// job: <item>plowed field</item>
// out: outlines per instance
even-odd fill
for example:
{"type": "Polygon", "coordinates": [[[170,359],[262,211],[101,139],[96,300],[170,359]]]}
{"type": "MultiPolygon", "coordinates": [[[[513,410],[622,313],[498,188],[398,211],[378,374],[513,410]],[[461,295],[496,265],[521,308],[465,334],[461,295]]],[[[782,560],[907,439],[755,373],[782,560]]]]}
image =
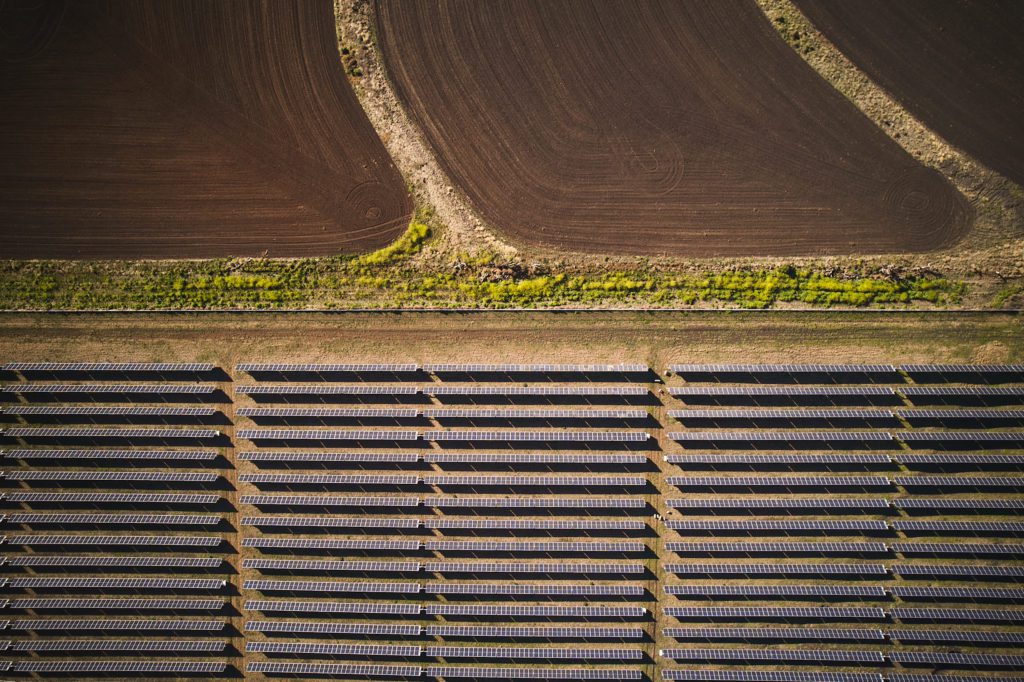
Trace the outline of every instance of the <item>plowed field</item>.
{"type": "Polygon", "coordinates": [[[340,64],[330,3],[302,0],[288,2],[243,0],[151,0],[64,3],[57,0],[11,0],[0,4],[0,228],[3,258],[161,258],[239,255],[304,256],[370,250],[389,242],[405,228],[412,208],[404,185],[348,84],[340,64]]]}
{"type": "Polygon", "coordinates": [[[425,134],[446,171],[487,219],[515,240],[580,251],[688,255],[779,255],[933,250],[954,243],[969,227],[972,214],[962,198],[944,179],[909,156],[823,80],[785,43],[751,0],[611,2],[526,0],[410,2],[403,0],[377,0],[377,29],[384,60],[399,96],[425,134]]]}
{"type": "Polygon", "coordinates": [[[861,0],[795,0],[799,7],[826,37],[881,86],[942,137],[1018,183],[1024,183],[1024,40],[1024,3],[1014,0],[861,0]]]}

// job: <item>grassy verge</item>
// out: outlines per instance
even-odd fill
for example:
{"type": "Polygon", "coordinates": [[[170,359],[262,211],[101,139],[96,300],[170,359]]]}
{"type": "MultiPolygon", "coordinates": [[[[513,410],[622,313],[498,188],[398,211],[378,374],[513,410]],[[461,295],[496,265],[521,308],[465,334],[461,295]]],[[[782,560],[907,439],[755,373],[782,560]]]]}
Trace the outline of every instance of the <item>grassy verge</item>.
{"type": "Polygon", "coordinates": [[[198,261],[11,261],[0,263],[0,308],[24,310],[63,310],[108,309],[133,310],[246,308],[255,309],[315,308],[320,309],[415,307],[475,307],[486,308],[623,305],[764,308],[787,304],[830,307],[903,306],[918,304],[943,305],[959,303],[967,286],[933,275],[903,275],[893,270],[817,271],[808,268],[782,267],[771,269],[741,268],[701,273],[680,273],[638,264],[634,269],[613,272],[576,270],[540,264],[528,266],[488,253],[457,256],[449,260],[424,253],[436,221],[429,209],[420,209],[404,235],[389,246],[363,256],[296,259],[221,259],[198,261]]]}

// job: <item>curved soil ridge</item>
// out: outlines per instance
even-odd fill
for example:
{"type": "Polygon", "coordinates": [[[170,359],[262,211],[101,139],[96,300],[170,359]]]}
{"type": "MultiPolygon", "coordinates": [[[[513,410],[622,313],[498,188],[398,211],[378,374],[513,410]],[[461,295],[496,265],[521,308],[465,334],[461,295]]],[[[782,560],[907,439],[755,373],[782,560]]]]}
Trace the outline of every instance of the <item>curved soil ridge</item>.
{"type": "Polygon", "coordinates": [[[755,4],[734,1],[710,3],[655,2],[630,5],[530,0],[472,5],[452,0],[435,5],[377,0],[376,23],[380,49],[397,94],[426,137],[443,168],[487,221],[516,241],[576,251],[692,257],[917,252],[946,248],[966,234],[974,214],[959,193],[939,174],[925,168],[879,130],[784,43],[755,4]]]}
{"type": "Polygon", "coordinates": [[[351,90],[339,62],[331,7],[312,0],[284,3],[269,1],[137,0],[133,2],[71,2],[48,44],[29,59],[0,61],[5,86],[0,94],[0,139],[6,152],[0,160],[0,202],[5,218],[2,230],[7,258],[198,258],[228,256],[299,257],[363,252],[384,246],[404,231],[413,210],[405,185],[351,90]]]}

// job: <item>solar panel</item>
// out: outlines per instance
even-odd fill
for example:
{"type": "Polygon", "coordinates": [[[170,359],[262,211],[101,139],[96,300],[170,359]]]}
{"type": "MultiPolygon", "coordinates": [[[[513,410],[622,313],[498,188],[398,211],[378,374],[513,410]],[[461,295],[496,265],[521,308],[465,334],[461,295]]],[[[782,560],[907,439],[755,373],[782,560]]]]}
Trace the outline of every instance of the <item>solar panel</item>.
{"type": "Polygon", "coordinates": [[[905,665],[950,666],[993,667],[1020,669],[1024,667],[1024,656],[1020,656],[997,654],[981,654],[934,652],[913,652],[894,650],[888,654],[890,660],[905,665]]]}
{"type": "Polygon", "coordinates": [[[504,529],[545,531],[552,530],[642,530],[647,527],[645,521],[633,520],[599,520],[563,519],[548,520],[524,519],[488,519],[432,517],[423,520],[423,527],[438,529],[485,529],[506,530],[504,529]]]}
{"type": "Polygon", "coordinates": [[[304,462],[363,462],[386,463],[414,463],[419,461],[421,456],[415,453],[351,452],[347,453],[333,452],[279,452],[258,451],[254,452],[241,452],[237,454],[238,460],[249,461],[304,462]]]}
{"type": "MultiPolygon", "coordinates": [[[[935,676],[919,674],[890,674],[887,678],[888,682],[990,682],[993,678],[989,676],[971,676],[949,675],[935,676]]],[[[1016,677],[1002,676],[998,679],[1016,680],[1016,677]]]]}
{"type": "Polygon", "coordinates": [[[912,521],[898,520],[893,522],[893,527],[897,530],[908,532],[929,532],[954,534],[969,533],[984,533],[1013,534],[1024,533],[1024,522],[982,522],[960,521],[912,521]]]}
{"type": "Polygon", "coordinates": [[[249,661],[246,666],[246,671],[274,674],[329,676],[372,676],[421,677],[422,668],[416,666],[381,665],[371,664],[364,665],[343,663],[314,663],[263,661],[249,661]]]}
{"type": "Polygon", "coordinates": [[[892,461],[889,455],[878,453],[841,453],[837,454],[827,453],[802,454],[769,453],[763,454],[735,453],[714,453],[672,454],[664,456],[667,463],[686,465],[701,464],[748,464],[752,465],[777,464],[809,466],[833,464],[888,464],[892,461]]]}
{"type": "Polygon", "coordinates": [[[650,368],[645,364],[625,364],[425,364],[422,369],[427,372],[458,373],[628,373],[649,372],[650,368]]]}
{"type": "Polygon", "coordinates": [[[321,385],[241,385],[235,386],[235,393],[242,395],[342,395],[365,396],[383,396],[416,395],[419,391],[415,386],[360,385],[321,385]]]}
{"type": "Polygon", "coordinates": [[[338,621],[316,621],[308,622],[288,620],[289,621],[247,621],[245,625],[246,631],[261,632],[269,634],[284,633],[302,633],[335,634],[411,637],[420,636],[423,627],[415,625],[350,623],[338,621]]]}
{"type": "Polygon", "coordinates": [[[683,509],[694,508],[698,509],[733,508],[745,510],[760,508],[778,508],[782,509],[801,508],[828,509],[884,509],[889,507],[889,500],[881,499],[849,498],[777,498],[715,498],[704,498],[667,499],[663,502],[670,508],[683,509]]]}
{"type": "Polygon", "coordinates": [[[425,626],[424,633],[428,636],[438,636],[448,638],[498,638],[507,640],[514,639],[573,639],[577,640],[596,639],[641,639],[644,635],[643,629],[638,627],[589,627],[571,626],[567,627],[499,626],[463,626],[443,625],[441,626],[425,626]]]}
{"type": "MultiPolygon", "coordinates": [[[[768,671],[681,669],[662,670],[662,680],[689,680],[699,682],[883,682],[882,675],[875,673],[867,673],[768,671]]],[[[903,680],[899,682],[927,682],[923,680],[917,681],[903,680]]],[[[944,680],[941,682],[960,682],[953,680],[944,680]]],[[[891,676],[886,680],[893,681],[891,676]]],[[[930,682],[936,682],[933,678],[930,682]]]]}
{"type": "Polygon", "coordinates": [[[693,585],[684,583],[664,585],[664,593],[682,597],[775,597],[779,598],[792,597],[866,597],[885,598],[886,590],[880,586],[838,585],[740,585],[735,584],[713,585],[693,585]]]}
{"type": "Polygon", "coordinates": [[[370,602],[289,601],[249,600],[245,604],[245,609],[250,611],[273,612],[337,613],[354,613],[368,616],[379,615],[419,615],[423,607],[415,604],[409,604],[370,602]]]}
{"type": "Polygon", "coordinates": [[[9,607],[13,609],[38,610],[174,610],[192,610],[211,611],[223,609],[225,599],[178,599],[92,598],[88,599],[70,598],[26,598],[11,600],[9,607]]]}
{"type": "Polygon", "coordinates": [[[889,589],[893,595],[905,599],[938,599],[948,601],[972,600],[987,601],[1019,601],[1024,599],[1024,589],[1011,589],[964,587],[931,587],[895,586],[889,589]]]}
{"type": "Polygon", "coordinates": [[[338,644],[294,642],[254,641],[246,642],[246,653],[267,653],[308,654],[324,656],[383,657],[417,657],[421,655],[423,648],[416,646],[350,644],[338,644]]]}
{"type": "Polygon", "coordinates": [[[314,538],[246,537],[242,541],[242,546],[266,549],[278,548],[283,549],[335,549],[405,551],[418,551],[422,544],[418,541],[367,540],[324,539],[314,538]]]}
{"type": "Polygon", "coordinates": [[[909,374],[918,373],[969,373],[974,374],[997,373],[1017,373],[1024,372],[1024,365],[1020,364],[903,364],[900,369],[909,374]]]}
{"type": "Polygon", "coordinates": [[[545,454],[523,453],[474,453],[429,452],[423,455],[423,461],[433,463],[502,463],[527,465],[540,464],[566,464],[589,465],[597,464],[640,465],[644,464],[649,460],[645,454],[545,454]]]}
{"type": "Polygon", "coordinates": [[[895,484],[906,487],[953,487],[986,488],[1000,487],[1005,488],[1024,488],[1024,478],[1018,477],[961,476],[902,476],[894,478],[895,484]]]}
{"type": "Polygon", "coordinates": [[[189,417],[208,417],[217,414],[217,409],[210,407],[177,407],[155,406],[92,406],[12,405],[4,408],[4,413],[25,416],[80,416],[84,417],[93,416],[166,416],[189,417]]]}
{"type": "Polygon", "coordinates": [[[88,503],[108,505],[123,504],[131,505],[138,504],[191,505],[213,505],[222,499],[219,495],[207,494],[132,493],[96,493],[12,492],[7,494],[6,499],[11,502],[40,503],[50,502],[55,503],[88,503]]]}
{"type": "Polygon", "coordinates": [[[416,562],[347,561],[327,560],[258,559],[243,559],[242,564],[243,568],[266,570],[301,571],[313,571],[323,573],[357,572],[361,573],[380,572],[388,573],[401,572],[418,572],[422,566],[416,562]]]}
{"type": "Polygon", "coordinates": [[[213,363],[153,363],[113,362],[12,362],[4,365],[4,369],[15,371],[56,371],[139,372],[207,372],[217,369],[213,363]]]}
{"type": "Polygon", "coordinates": [[[620,660],[638,660],[644,657],[642,650],[634,648],[618,648],[614,649],[537,647],[532,648],[518,647],[469,647],[431,646],[425,648],[424,654],[429,657],[448,658],[480,658],[527,659],[620,660]]]}
{"type": "Polygon", "coordinates": [[[630,606],[613,607],[596,606],[526,606],[488,605],[433,604],[428,604],[423,607],[423,612],[428,615],[467,616],[550,617],[602,618],[613,617],[631,617],[636,618],[644,616],[647,612],[646,608],[630,606]]]}
{"type": "Polygon", "coordinates": [[[895,573],[902,576],[947,576],[992,577],[1024,577],[1024,566],[1008,565],[1001,565],[993,566],[966,564],[927,564],[914,563],[910,564],[893,564],[890,569],[895,573]]]}
{"type": "Polygon", "coordinates": [[[896,498],[891,501],[893,506],[898,508],[915,509],[1024,509],[1024,500],[1015,498],[1006,499],[986,498],[896,498]]]}
{"type": "Polygon", "coordinates": [[[647,484],[647,477],[639,476],[472,476],[426,475],[422,479],[425,484],[441,487],[454,486],[486,486],[519,487],[535,486],[540,487],[641,487],[647,484]]]}
{"type": "Polygon", "coordinates": [[[515,386],[470,386],[432,385],[423,388],[423,393],[430,395],[447,395],[540,396],[644,396],[648,395],[648,388],[640,386],[621,386],[609,387],[587,386],[533,386],[529,387],[515,386]]]}
{"type": "Polygon", "coordinates": [[[692,441],[705,442],[728,441],[750,442],[767,441],[775,442],[806,441],[839,442],[846,441],[869,442],[888,442],[893,440],[893,434],[879,431],[796,431],[776,432],[754,431],[702,431],[692,430],[684,432],[669,432],[665,434],[668,439],[683,442],[692,441]]]}
{"type": "Polygon", "coordinates": [[[1009,609],[965,609],[943,608],[893,608],[891,612],[892,617],[903,620],[955,621],[959,622],[990,621],[995,622],[1024,623],[1024,609],[1017,610],[1009,609]]]}
{"type": "Polygon", "coordinates": [[[547,442],[642,442],[648,440],[650,436],[646,432],[636,431],[502,431],[467,430],[450,430],[446,431],[427,431],[423,433],[423,438],[428,441],[497,441],[510,442],[514,441],[547,442]]]}
{"type": "Polygon", "coordinates": [[[226,587],[226,581],[219,579],[196,579],[190,578],[180,579],[158,578],[68,578],[15,577],[10,579],[7,587],[19,589],[142,589],[165,590],[217,590],[226,587]]]}
{"type": "Polygon", "coordinates": [[[477,562],[427,562],[424,566],[425,571],[433,573],[540,573],[563,574],[641,574],[646,571],[642,563],[585,563],[581,562],[565,563],[536,563],[514,562],[487,563],[477,562]]]}
{"type": "Polygon", "coordinates": [[[889,529],[886,521],[870,521],[794,520],[755,520],[733,521],[709,520],[669,520],[663,521],[666,527],[678,531],[776,531],[780,532],[797,531],[828,531],[836,533],[849,532],[853,534],[864,532],[883,532],[889,529]]]}
{"type": "Polygon", "coordinates": [[[669,366],[669,370],[674,373],[746,373],[769,374],[790,374],[811,373],[815,374],[870,373],[893,373],[898,371],[894,365],[886,364],[674,364],[669,366]]]}
{"type": "Polygon", "coordinates": [[[236,415],[253,418],[269,418],[300,417],[333,419],[346,418],[417,418],[420,412],[416,409],[392,408],[276,408],[241,407],[236,410],[236,415]]]}
{"type": "MultiPolygon", "coordinates": [[[[889,387],[873,386],[749,386],[737,387],[727,386],[723,387],[715,386],[683,387],[669,387],[668,391],[670,395],[678,397],[693,396],[890,396],[895,395],[895,390],[889,387]]],[[[900,388],[901,392],[906,389],[900,388]]]]}
{"type": "Polygon", "coordinates": [[[663,610],[666,615],[681,619],[741,619],[768,620],[786,618],[820,620],[884,620],[885,612],[879,608],[789,607],[668,607],[663,610]]]}
{"type": "Polygon", "coordinates": [[[117,482],[170,482],[209,483],[215,482],[220,478],[219,474],[202,472],[166,472],[110,471],[65,471],[43,470],[14,470],[6,472],[6,479],[21,481],[100,481],[112,483],[117,482]]]}
{"type": "Polygon", "coordinates": [[[44,383],[20,383],[10,384],[0,387],[0,392],[23,394],[33,393],[68,394],[207,394],[213,393],[217,390],[215,386],[209,385],[187,384],[66,384],[44,383]]]}
{"type": "Polygon", "coordinates": [[[428,408],[421,410],[424,417],[439,419],[480,419],[533,420],[641,420],[651,417],[646,410],[630,409],[477,409],[442,408],[428,408]]]}
{"type": "Polygon", "coordinates": [[[203,525],[215,525],[221,522],[221,516],[192,514],[188,515],[168,514],[83,514],[41,513],[14,513],[7,517],[7,522],[31,525],[54,525],[77,524],[104,525],[180,525],[188,526],[203,525]]]}
{"type": "Polygon", "coordinates": [[[415,372],[420,368],[415,364],[385,363],[381,364],[373,363],[354,364],[350,363],[339,364],[323,363],[292,363],[288,364],[270,363],[255,363],[248,362],[235,364],[235,370],[242,372],[262,372],[285,373],[291,372],[354,373],[368,372],[391,373],[404,373],[415,372]]]}
{"type": "Polygon", "coordinates": [[[886,575],[885,567],[879,564],[814,563],[785,564],[781,563],[757,564],[694,563],[692,564],[666,564],[662,566],[666,572],[680,574],[728,574],[747,575],[758,574],[781,575],[851,575],[855,576],[868,575],[886,575]]]}
{"type": "Polygon", "coordinates": [[[299,528],[306,527],[329,528],[418,528],[421,523],[418,519],[408,518],[337,517],[333,516],[294,516],[263,515],[259,516],[242,517],[241,525],[264,527],[292,527],[299,528]]]}
{"type": "Polygon", "coordinates": [[[920,420],[930,422],[936,421],[940,422],[961,420],[1004,421],[1019,421],[1024,420],[1024,410],[1015,409],[899,409],[894,412],[901,417],[908,420],[913,424],[914,420],[920,420]]]}
{"type": "Polygon", "coordinates": [[[426,541],[423,546],[430,551],[450,552],[509,553],[634,553],[647,551],[646,545],[641,542],[573,542],[569,541],[551,542],[506,542],[487,540],[489,541],[426,541]]]}
{"type": "Polygon", "coordinates": [[[894,629],[887,633],[891,639],[909,642],[943,642],[1024,644],[1024,633],[975,630],[952,630],[894,629]]]}
{"type": "Polygon", "coordinates": [[[372,593],[407,594],[420,592],[420,585],[416,583],[384,582],[352,581],[304,581],[246,580],[244,588],[266,592],[282,591],[301,592],[317,591],[326,593],[339,592],[372,593]]]}
{"type": "Polygon", "coordinates": [[[852,555],[882,553],[888,553],[888,548],[884,543],[862,542],[717,542],[666,542],[665,549],[680,554],[702,554],[725,553],[754,554],[782,554],[791,553],[852,555]]]}
{"type": "Polygon", "coordinates": [[[559,595],[582,596],[643,596],[645,592],[644,587],[637,585],[600,585],[554,584],[464,583],[438,582],[423,584],[423,591],[427,594],[474,594],[497,595],[539,595],[550,596],[559,595]]]}
{"type": "Polygon", "coordinates": [[[641,671],[632,669],[570,668],[537,668],[531,667],[509,668],[431,666],[424,669],[425,674],[429,677],[460,678],[540,679],[544,680],[565,679],[642,680],[641,671]]]}
{"type": "Polygon", "coordinates": [[[771,640],[786,641],[797,640],[820,641],[861,641],[884,640],[885,636],[882,631],[877,629],[825,628],[709,628],[689,628],[671,627],[662,629],[662,635],[682,641],[697,640],[771,640]]]}
{"type": "Polygon", "coordinates": [[[98,556],[54,556],[31,554],[33,555],[9,556],[6,565],[22,567],[71,567],[82,568],[105,567],[144,567],[183,568],[219,568],[224,560],[218,557],[172,557],[98,556]]]}
{"type": "Polygon", "coordinates": [[[982,543],[969,543],[960,542],[956,543],[896,543],[892,545],[893,551],[905,554],[970,554],[981,555],[985,554],[1004,555],[1015,557],[1024,557],[1024,543],[1008,543],[1004,544],[982,543]]]}
{"type": "Polygon", "coordinates": [[[183,631],[221,631],[227,624],[222,620],[169,619],[34,619],[11,621],[11,629],[22,631],[42,631],[59,630],[64,631],[87,630],[119,630],[136,631],[140,630],[183,631]]]}
{"type": "Polygon", "coordinates": [[[631,498],[604,498],[588,497],[584,498],[552,497],[506,497],[498,498],[476,497],[427,497],[422,500],[425,507],[488,507],[511,508],[609,508],[613,509],[636,508],[644,508],[648,505],[643,499],[631,498]]]}
{"type": "Polygon", "coordinates": [[[916,443],[941,442],[966,442],[977,445],[992,442],[1024,442],[1024,431],[895,431],[893,435],[912,446],[916,443]]]}
{"type": "Polygon", "coordinates": [[[220,652],[226,648],[226,641],[222,640],[132,640],[98,639],[45,640],[36,639],[16,642],[11,647],[11,651],[40,652],[72,651],[91,652],[145,652],[152,651],[183,652],[220,652]]]}
{"type": "Polygon", "coordinates": [[[421,500],[417,497],[351,496],[339,495],[242,495],[240,499],[241,503],[257,506],[273,505],[284,506],[303,506],[326,507],[330,506],[349,507],[415,507],[420,505],[421,500]]]}
{"type": "Polygon", "coordinates": [[[734,421],[747,421],[776,422],[784,424],[790,424],[798,422],[812,422],[833,421],[866,423],[874,421],[884,421],[888,423],[895,421],[894,411],[883,409],[709,409],[687,409],[685,410],[668,410],[667,414],[685,424],[689,421],[711,422],[734,421]]]}
{"type": "Polygon", "coordinates": [[[1024,458],[1019,455],[1007,454],[952,453],[927,453],[903,452],[895,456],[899,462],[906,465],[956,465],[983,466],[1004,465],[1008,468],[1013,468],[1024,466],[1024,458]]]}
{"type": "Polygon", "coordinates": [[[33,546],[42,545],[111,545],[142,546],[178,546],[211,547],[220,545],[222,541],[221,537],[199,536],[168,536],[146,535],[52,535],[15,535],[8,538],[10,544],[33,546]]]}
{"type": "Polygon", "coordinates": [[[685,476],[670,476],[665,478],[666,483],[679,487],[778,487],[782,488],[803,487],[823,488],[838,487],[891,487],[889,479],[883,476],[743,476],[721,477],[685,476]]]}
{"type": "Polygon", "coordinates": [[[930,387],[915,386],[911,387],[900,387],[898,391],[909,398],[936,396],[1017,396],[1024,395],[1024,387],[1001,387],[979,386],[951,387],[930,387]]]}
{"type": "Polygon", "coordinates": [[[216,451],[196,450],[118,450],[98,449],[94,450],[72,449],[16,449],[6,451],[6,456],[13,459],[120,459],[143,460],[214,460],[219,456],[216,451]]]}
{"type": "Polygon", "coordinates": [[[140,439],[144,438],[164,440],[203,440],[214,439],[220,436],[220,432],[212,429],[189,429],[185,428],[175,429],[147,428],[109,428],[13,427],[5,430],[5,435],[12,438],[19,438],[28,442],[38,439],[71,438],[86,439],[140,439]]]}
{"type": "Polygon", "coordinates": [[[365,440],[388,441],[414,441],[419,439],[419,435],[416,431],[400,430],[378,430],[332,429],[241,429],[236,432],[236,438],[258,441],[272,440],[277,441],[360,441],[365,440]]]}
{"type": "Polygon", "coordinates": [[[255,474],[239,474],[239,481],[257,484],[329,485],[368,485],[409,486],[418,485],[420,478],[416,475],[371,475],[305,474],[273,474],[257,473],[255,474]]]}
{"type": "Polygon", "coordinates": [[[221,662],[187,661],[86,661],[79,660],[71,661],[64,660],[59,661],[33,660],[14,663],[14,671],[19,672],[87,673],[189,673],[202,674],[221,673],[226,670],[228,664],[221,662]]]}
{"type": "Polygon", "coordinates": [[[839,663],[848,663],[853,662],[882,664],[884,660],[882,653],[877,651],[857,650],[823,650],[791,649],[787,650],[759,648],[752,649],[696,648],[694,649],[667,649],[659,651],[660,656],[677,660],[723,660],[743,662],[757,660],[785,662],[800,661],[839,663]]]}

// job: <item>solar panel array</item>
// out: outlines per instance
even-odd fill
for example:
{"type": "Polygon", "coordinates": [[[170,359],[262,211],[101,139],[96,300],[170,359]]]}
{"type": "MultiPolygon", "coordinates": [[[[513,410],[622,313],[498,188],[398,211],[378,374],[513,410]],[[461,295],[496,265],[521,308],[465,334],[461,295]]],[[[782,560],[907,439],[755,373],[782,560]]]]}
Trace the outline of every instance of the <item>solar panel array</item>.
{"type": "Polygon", "coordinates": [[[100,428],[85,426],[13,426],[3,435],[20,446],[5,452],[9,490],[2,496],[8,512],[1,521],[20,532],[7,533],[3,584],[11,617],[8,629],[17,636],[7,651],[15,657],[38,655],[45,657],[12,661],[12,672],[90,677],[187,676],[223,673],[227,663],[205,657],[224,657],[230,613],[226,608],[230,574],[224,572],[228,534],[225,474],[234,466],[220,447],[229,441],[217,428],[194,428],[195,423],[225,423],[224,394],[214,384],[194,383],[216,375],[216,366],[204,363],[24,363],[14,366],[29,382],[5,386],[4,392],[22,401],[4,406],[4,412],[24,423],[85,424],[127,424],[100,428]],[[175,424],[175,428],[133,427],[134,423],[175,424]],[[201,451],[180,446],[195,443],[213,447],[201,451]],[[152,660],[162,654],[176,657],[170,661],[152,660]],[[59,383],[69,379],[86,379],[89,383],[59,383]],[[189,632],[191,639],[173,637],[189,632]],[[160,449],[139,447],[156,443],[160,449]]]}
{"type": "Polygon", "coordinates": [[[662,393],[646,365],[250,364],[235,368],[248,376],[232,390],[171,375],[214,371],[209,367],[25,367],[24,381],[4,388],[8,469],[0,513],[2,606],[10,615],[9,672],[118,676],[220,674],[231,627],[245,634],[244,675],[546,679],[638,679],[649,662],[664,679],[706,679],[918,682],[900,671],[1013,671],[1024,665],[1024,508],[1023,372],[1014,367],[770,366],[675,367],[662,393]],[[61,424],[110,422],[184,424],[184,428],[64,428],[61,424]],[[99,382],[103,371],[154,375],[152,381],[99,382]],[[196,429],[197,419],[238,418],[238,428],[196,429]]]}

